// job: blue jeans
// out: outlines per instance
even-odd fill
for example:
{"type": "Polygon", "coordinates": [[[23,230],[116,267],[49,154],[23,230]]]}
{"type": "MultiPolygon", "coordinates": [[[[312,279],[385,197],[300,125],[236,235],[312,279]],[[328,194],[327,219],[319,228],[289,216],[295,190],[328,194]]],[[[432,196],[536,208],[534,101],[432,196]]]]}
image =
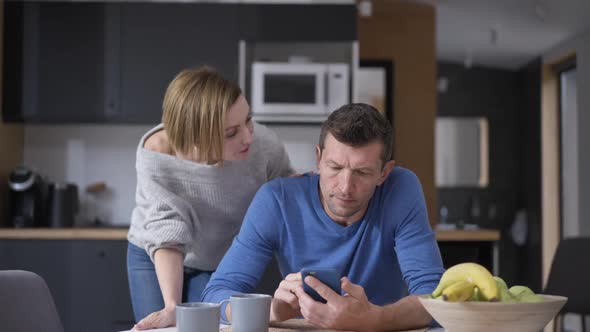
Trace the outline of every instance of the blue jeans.
{"type": "MultiPolygon", "coordinates": [[[[154,265],[145,250],[129,243],[127,255],[127,268],[131,300],[136,321],[141,320],[151,313],[165,308],[154,265]]],[[[182,298],[182,302],[198,302],[205,287],[211,276],[212,271],[202,271],[185,267],[184,272],[182,298]]]]}

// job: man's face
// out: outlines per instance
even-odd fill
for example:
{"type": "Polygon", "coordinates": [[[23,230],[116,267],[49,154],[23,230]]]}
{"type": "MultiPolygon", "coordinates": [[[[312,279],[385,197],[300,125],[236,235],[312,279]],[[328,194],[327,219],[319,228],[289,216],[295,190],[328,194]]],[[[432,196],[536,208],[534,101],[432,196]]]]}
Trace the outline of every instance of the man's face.
{"type": "Polygon", "coordinates": [[[329,132],[325,139],[323,152],[317,145],[316,149],[318,166],[320,178],[320,198],[325,211],[336,223],[349,225],[361,219],[365,213],[376,187],[384,182],[394,165],[394,161],[390,161],[382,168],[381,153],[384,145],[379,142],[373,142],[363,147],[352,147],[337,141],[329,132]]]}

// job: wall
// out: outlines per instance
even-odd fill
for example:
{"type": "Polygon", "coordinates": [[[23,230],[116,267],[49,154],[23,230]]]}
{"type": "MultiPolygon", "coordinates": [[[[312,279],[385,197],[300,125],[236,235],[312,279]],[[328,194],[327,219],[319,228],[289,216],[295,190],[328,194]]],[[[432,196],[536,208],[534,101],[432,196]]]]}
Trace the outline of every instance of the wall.
{"type": "Polygon", "coordinates": [[[7,183],[8,175],[13,168],[22,162],[23,136],[23,125],[7,124],[0,122],[0,153],[2,156],[0,159],[0,226],[8,225],[8,190],[7,183]]]}
{"type": "MultiPolygon", "coordinates": [[[[556,46],[544,54],[543,59],[543,63],[552,63],[575,51],[576,56],[577,72],[577,84],[578,92],[577,96],[578,114],[578,133],[577,142],[579,147],[584,147],[590,145],[590,111],[590,94],[584,92],[590,91],[590,30],[587,30],[556,46]]],[[[590,156],[587,152],[585,155],[581,149],[578,153],[578,165],[577,169],[579,170],[577,181],[579,190],[578,194],[579,208],[578,219],[580,223],[579,228],[579,235],[590,236],[590,204],[586,204],[590,201],[590,173],[581,171],[582,170],[590,169],[590,156]]]]}
{"type": "MultiPolygon", "coordinates": [[[[136,176],[135,169],[135,152],[140,138],[152,126],[136,125],[26,125],[24,132],[24,164],[35,168],[51,181],[75,183],[79,188],[81,210],[75,224],[79,226],[93,224],[96,218],[107,224],[117,226],[129,225],[131,213],[135,203],[136,176]],[[86,186],[97,182],[104,182],[107,186],[107,191],[97,194],[89,194],[85,192],[86,186]]],[[[271,126],[283,141],[296,171],[303,172],[315,169],[315,145],[319,136],[319,126],[271,126]]]]}
{"type": "Polygon", "coordinates": [[[518,173],[519,201],[518,208],[525,211],[528,223],[527,242],[514,256],[518,262],[516,280],[521,284],[527,285],[536,290],[542,290],[542,270],[541,257],[542,247],[541,178],[541,58],[532,61],[518,71],[520,92],[518,116],[518,131],[519,169],[518,173]]]}
{"type": "Polygon", "coordinates": [[[463,221],[477,224],[482,227],[501,230],[500,255],[500,274],[510,284],[526,284],[537,291],[541,289],[540,244],[541,233],[540,200],[540,61],[535,61],[518,71],[514,71],[476,67],[466,69],[463,65],[448,63],[438,63],[438,75],[447,79],[449,88],[438,96],[438,116],[481,117],[488,118],[489,130],[489,185],[485,188],[439,188],[439,206],[447,206],[449,222],[463,221]],[[519,211],[526,219],[526,228],[519,233],[525,236],[526,242],[520,243],[514,240],[512,227],[519,211]],[[481,216],[475,219],[471,217],[471,205],[474,200],[478,202],[481,216]]]}
{"type": "Polygon", "coordinates": [[[140,138],[151,126],[81,125],[25,125],[24,164],[35,168],[51,181],[75,183],[78,187],[81,207],[76,225],[89,225],[97,218],[106,223],[116,225],[128,225],[133,207],[136,183],[135,164],[135,151],[140,138]],[[107,190],[97,195],[90,195],[85,192],[86,185],[103,181],[107,186],[107,190]]]}
{"type": "Polygon", "coordinates": [[[518,149],[514,143],[518,138],[518,129],[517,125],[518,107],[518,73],[511,71],[473,67],[467,70],[463,65],[447,63],[438,63],[438,77],[448,79],[448,89],[438,95],[438,116],[471,117],[484,117],[488,119],[489,133],[489,185],[485,188],[439,188],[439,206],[447,206],[449,222],[463,221],[476,223],[483,227],[501,229],[507,228],[512,222],[517,204],[518,186],[518,149]],[[471,220],[471,199],[476,199],[479,203],[482,216],[479,220],[471,220]]]}
{"type": "MultiPolygon", "coordinates": [[[[554,254],[560,238],[561,216],[575,215],[579,223],[577,236],[590,236],[590,180],[590,173],[582,171],[590,168],[590,155],[582,152],[590,143],[590,111],[590,94],[586,93],[590,90],[590,30],[586,30],[548,50],[543,56],[544,79],[543,86],[543,154],[550,157],[543,159],[543,193],[544,197],[543,206],[543,280],[546,281],[554,254]],[[568,193],[577,197],[578,211],[569,211],[565,215],[559,210],[564,208],[572,202],[565,202],[561,208],[554,202],[559,200],[559,160],[548,159],[553,156],[558,159],[559,153],[557,129],[555,124],[550,121],[557,122],[559,118],[558,97],[558,83],[551,65],[566,59],[575,53],[577,72],[577,134],[575,139],[579,148],[577,152],[577,171],[567,173],[568,181],[577,183],[577,193],[568,193]]],[[[579,331],[580,321],[578,315],[566,315],[565,322],[565,328],[574,331],[579,331]]],[[[589,324],[587,317],[585,324],[589,324]]]]}
{"type": "Polygon", "coordinates": [[[414,171],[420,179],[424,190],[431,224],[437,223],[436,210],[437,200],[434,182],[434,121],[436,110],[436,90],[435,86],[436,66],[435,31],[435,8],[431,5],[401,1],[375,0],[373,4],[373,14],[369,17],[361,17],[357,20],[360,59],[393,60],[395,69],[393,99],[395,142],[394,149],[397,163],[414,171]]]}
{"type": "Polygon", "coordinates": [[[578,180],[579,176],[578,163],[579,154],[578,139],[579,135],[578,130],[577,84],[577,73],[575,69],[560,75],[560,106],[561,110],[560,115],[561,157],[561,192],[562,196],[561,205],[562,217],[561,226],[561,233],[563,238],[578,236],[580,233],[580,225],[579,214],[580,210],[578,197],[579,189],[578,180]]]}
{"type": "MultiPolygon", "coordinates": [[[[6,124],[0,120],[0,153],[2,157],[0,159],[0,226],[6,225],[8,222],[8,205],[7,203],[8,199],[7,195],[8,191],[6,184],[8,175],[11,170],[22,161],[23,135],[23,126],[18,124],[6,124]]],[[[2,63],[2,44],[3,10],[3,1],[0,4],[0,63],[2,63]]],[[[0,77],[2,77],[2,67],[0,64],[0,77]]],[[[2,83],[0,83],[0,95],[2,90],[1,87],[2,83]]],[[[2,105],[2,98],[0,97],[0,105],[2,105]]]]}

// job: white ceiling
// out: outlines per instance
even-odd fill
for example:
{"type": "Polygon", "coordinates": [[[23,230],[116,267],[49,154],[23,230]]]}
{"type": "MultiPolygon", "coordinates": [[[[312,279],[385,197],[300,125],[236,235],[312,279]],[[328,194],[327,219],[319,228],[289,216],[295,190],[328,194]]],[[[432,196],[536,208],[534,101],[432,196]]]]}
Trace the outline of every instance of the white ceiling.
{"type": "Polygon", "coordinates": [[[439,60],[484,66],[511,69],[517,69],[561,42],[590,27],[590,0],[425,0],[437,8],[437,50],[439,60]]]}

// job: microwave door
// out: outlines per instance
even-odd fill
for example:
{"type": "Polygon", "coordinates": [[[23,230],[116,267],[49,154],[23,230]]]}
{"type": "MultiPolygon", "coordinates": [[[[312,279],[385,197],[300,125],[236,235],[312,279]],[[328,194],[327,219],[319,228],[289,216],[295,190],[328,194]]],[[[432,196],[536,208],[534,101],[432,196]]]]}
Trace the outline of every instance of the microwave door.
{"type": "Polygon", "coordinates": [[[269,64],[263,64],[266,68],[257,72],[254,69],[253,78],[253,95],[252,102],[254,114],[285,115],[321,115],[325,114],[325,70],[319,65],[298,65],[288,64],[276,66],[269,66],[269,64]]]}

